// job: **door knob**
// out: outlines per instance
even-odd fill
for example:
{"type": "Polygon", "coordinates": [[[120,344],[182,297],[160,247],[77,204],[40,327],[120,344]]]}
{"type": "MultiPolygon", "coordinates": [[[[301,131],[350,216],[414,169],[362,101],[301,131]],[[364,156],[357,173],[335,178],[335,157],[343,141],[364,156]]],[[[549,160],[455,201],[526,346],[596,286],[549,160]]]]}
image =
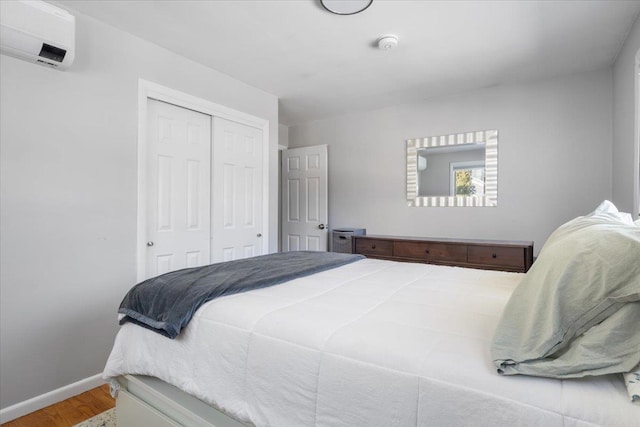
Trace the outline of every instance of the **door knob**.
{"type": "Polygon", "coordinates": [[[146,245],[149,247],[150,247],[154,246],[154,242],[152,241],[148,241],[146,245]]]}
{"type": "Polygon", "coordinates": [[[257,237],[259,238],[263,236],[262,235],[261,233],[257,233],[257,237]]]}
{"type": "Polygon", "coordinates": [[[325,224],[319,224],[318,228],[322,230],[324,230],[326,228],[325,224]]]}

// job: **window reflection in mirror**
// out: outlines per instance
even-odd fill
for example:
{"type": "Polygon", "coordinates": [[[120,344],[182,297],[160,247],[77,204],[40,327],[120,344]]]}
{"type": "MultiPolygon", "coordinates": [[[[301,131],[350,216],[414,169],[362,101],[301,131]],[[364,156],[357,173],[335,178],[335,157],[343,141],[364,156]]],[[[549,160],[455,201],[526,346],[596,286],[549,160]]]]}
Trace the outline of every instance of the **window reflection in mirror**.
{"type": "Polygon", "coordinates": [[[474,144],[464,144],[440,147],[422,148],[417,150],[418,178],[418,196],[461,196],[484,195],[485,169],[485,143],[476,143],[474,144]]]}
{"type": "Polygon", "coordinates": [[[480,162],[469,162],[451,163],[451,177],[450,175],[451,188],[450,195],[455,196],[463,196],[484,195],[485,181],[485,174],[484,161],[480,162]]]}

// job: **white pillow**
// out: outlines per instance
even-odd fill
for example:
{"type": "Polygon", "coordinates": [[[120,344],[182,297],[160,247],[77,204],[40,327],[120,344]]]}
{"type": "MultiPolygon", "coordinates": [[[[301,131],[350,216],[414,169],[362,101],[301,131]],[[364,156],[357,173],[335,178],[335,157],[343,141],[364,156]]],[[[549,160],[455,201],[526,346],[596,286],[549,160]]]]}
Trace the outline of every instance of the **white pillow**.
{"type": "Polygon", "coordinates": [[[604,200],[591,214],[591,215],[601,213],[617,213],[619,212],[617,208],[613,203],[608,200],[604,200]]]}
{"type": "Polygon", "coordinates": [[[627,225],[634,225],[632,217],[629,213],[619,212],[617,208],[613,203],[608,200],[604,200],[595,210],[588,215],[593,217],[606,219],[608,218],[617,220],[627,225]]]}

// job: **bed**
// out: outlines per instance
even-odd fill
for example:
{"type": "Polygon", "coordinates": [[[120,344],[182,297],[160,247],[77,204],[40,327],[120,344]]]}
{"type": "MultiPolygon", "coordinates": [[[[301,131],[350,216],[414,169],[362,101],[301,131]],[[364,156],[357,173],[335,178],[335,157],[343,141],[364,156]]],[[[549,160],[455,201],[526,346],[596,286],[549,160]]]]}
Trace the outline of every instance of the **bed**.
{"type": "Polygon", "coordinates": [[[491,354],[491,345],[505,307],[525,274],[370,259],[365,259],[273,286],[217,298],[202,305],[178,337],[171,339],[129,322],[121,326],[103,374],[118,391],[118,426],[177,425],[232,427],[245,426],[552,426],[640,426],[640,407],[630,402],[621,374],[567,379],[499,375],[491,354]]]}

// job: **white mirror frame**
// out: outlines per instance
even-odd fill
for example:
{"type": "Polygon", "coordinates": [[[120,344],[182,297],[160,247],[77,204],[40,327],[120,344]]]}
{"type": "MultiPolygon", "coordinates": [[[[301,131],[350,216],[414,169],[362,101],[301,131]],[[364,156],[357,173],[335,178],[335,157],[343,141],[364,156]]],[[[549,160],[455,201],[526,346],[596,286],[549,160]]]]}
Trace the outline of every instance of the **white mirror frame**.
{"type": "Polygon", "coordinates": [[[407,167],[407,205],[411,207],[434,206],[497,207],[498,185],[498,130],[485,130],[480,131],[412,139],[406,140],[407,167]],[[417,151],[420,149],[474,143],[485,143],[485,194],[476,196],[418,196],[418,178],[417,151]]]}

